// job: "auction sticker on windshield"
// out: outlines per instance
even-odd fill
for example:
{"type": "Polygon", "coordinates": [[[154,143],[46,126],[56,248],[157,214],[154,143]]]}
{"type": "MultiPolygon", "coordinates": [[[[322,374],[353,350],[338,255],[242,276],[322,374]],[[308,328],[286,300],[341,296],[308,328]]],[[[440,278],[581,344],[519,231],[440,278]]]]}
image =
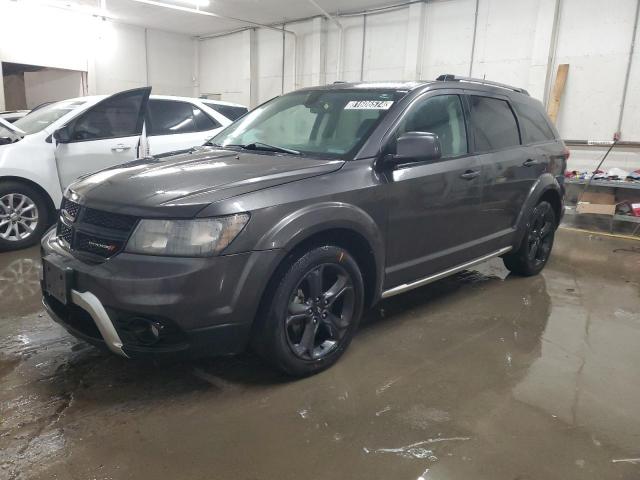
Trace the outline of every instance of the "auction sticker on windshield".
{"type": "Polygon", "coordinates": [[[372,110],[387,110],[391,107],[394,102],[392,101],[365,100],[364,100],[359,101],[350,101],[345,105],[344,109],[347,110],[355,109],[372,110]]]}

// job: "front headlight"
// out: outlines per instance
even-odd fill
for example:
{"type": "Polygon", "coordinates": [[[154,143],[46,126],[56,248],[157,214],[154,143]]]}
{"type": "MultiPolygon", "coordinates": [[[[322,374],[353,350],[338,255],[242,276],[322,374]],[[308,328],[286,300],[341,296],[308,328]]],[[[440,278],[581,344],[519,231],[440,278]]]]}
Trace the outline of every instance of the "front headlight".
{"type": "Polygon", "coordinates": [[[203,257],[215,255],[225,249],[242,230],[249,219],[249,214],[244,213],[229,216],[213,218],[186,220],[159,220],[145,219],[141,220],[128,242],[125,250],[130,253],[135,253],[155,255],[194,257],[203,257]]]}

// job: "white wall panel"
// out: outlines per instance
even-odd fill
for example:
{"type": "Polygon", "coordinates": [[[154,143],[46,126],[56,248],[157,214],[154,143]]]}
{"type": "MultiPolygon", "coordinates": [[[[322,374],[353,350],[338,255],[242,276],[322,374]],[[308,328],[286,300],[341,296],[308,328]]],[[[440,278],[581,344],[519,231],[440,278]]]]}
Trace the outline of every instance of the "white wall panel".
{"type": "Polygon", "coordinates": [[[565,92],[558,118],[558,127],[563,137],[575,139],[610,139],[616,130],[635,12],[636,0],[615,0],[615,9],[612,3],[601,0],[563,0],[559,33],[556,64],[566,63],[570,64],[565,92]]]}
{"type": "Polygon", "coordinates": [[[27,108],[31,109],[45,102],[55,101],[70,98],[77,97],[82,95],[81,72],[67,70],[51,69],[46,69],[38,71],[24,73],[24,84],[27,108]]]}
{"type": "Polygon", "coordinates": [[[94,46],[95,60],[93,72],[89,72],[89,85],[93,84],[96,93],[108,94],[123,90],[144,86],[147,84],[145,42],[145,33],[143,28],[109,22],[102,22],[98,37],[94,46]]]}
{"type": "Polygon", "coordinates": [[[222,100],[241,103],[247,105],[251,103],[251,31],[249,30],[234,34],[202,41],[199,48],[200,58],[199,75],[200,93],[219,94],[222,100]]]}
{"type": "Polygon", "coordinates": [[[422,62],[422,79],[433,79],[441,74],[446,73],[468,76],[473,35],[475,0],[448,0],[431,2],[427,4],[422,62]]]}
{"type": "Polygon", "coordinates": [[[89,94],[108,94],[120,90],[147,85],[147,63],[149,67],[148,78],[156,93],[183,95],[193,95],[192,79],[194,66],[193,41],[189,36],[147,29],[147,50],[145,46],[145,28],[96,18],[89,15],[56,8],[45,7],[29,8],[26,2],[9,2],[0,0],[0,61],[88,72],[89,94]]]}
{"type": "Polygon", "coordinates": [[[383,14],[367,15],[364,69],[364,80],[372,81],[379,80],[397,80],[403,77],[406,45],[407,39],[407,26],[409,19],[409,7],[383,14]]]}
{"type": "Polygon", "coordinates": [[[148,61],[149,71],[149,82],[153,89],[153,93],[160,94],[183,96],[193,96],[194,57],[193,52],[195,40],[187,36],[155,30],[147,30],[148,61]]]}
{"type": "Polygon", "coordinates": [[[335,25],[331,24],[328,27],[328,39],[326,43],[326,77],[328,82],[332,82],[336,80],[349,81],[356,81],[360,80],[362,49],[363,17],[346,17],[339,19],[343,27],[344,32],[343,35],[342,58],[343,65],[341,78],[336,79],[336,70],[338,43],[339,36],[338,29],[335,25]]]}
{"type": "Polygon", "coordinates": [[[92,47],[92,39],[100,21],[93,17],[52,8],[30,8],[23,2],[0,1],[0,61],[11,62],[83,71],[87,71],[87,60],[92,47]]]}
{"type": "MultiPolygon", "coordinates": [[[[640,141],[640,29],[637,30],[635,41],[635,48],[632,61],[627,93],[626,103],[621,130],[623,140],[627,140],[640,141]]],[[[636,166],[640,166],[640,157],[636,161],[636,166]]]]}
{"type": "Polygon", "coordinates": [[[474,61],[471,76],[493,80],[528,88],[529,70],[535,37],[535,33],[539,2],[535,0],[485,0],[480,3],[474,61]]]}
{"type": "Polygon", "coordinates": [[[258,105],[282,93],[282,59],[283,61],[282,47],[283,41],[281,33],[272,30],[262,29],[256,30],[256,38],[254,44],[254,48],[256,48],[256,64],[257,74],[256,78],[257,100],[258,105]]]}

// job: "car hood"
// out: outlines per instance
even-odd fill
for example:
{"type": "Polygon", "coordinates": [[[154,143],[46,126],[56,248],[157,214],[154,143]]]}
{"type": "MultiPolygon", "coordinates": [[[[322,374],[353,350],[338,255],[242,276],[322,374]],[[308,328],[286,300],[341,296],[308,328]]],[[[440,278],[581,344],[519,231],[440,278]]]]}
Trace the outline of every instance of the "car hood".
{"type": "Polygon", "coordinates": [[[322,160],[283,154],[243,152],[200,147],[188,151],[142,159],[95,173],[82,178],[69,187],[82,203],[95,208],[132,215],[154,217],[184,217],[195,216],[198,211],[211,203],[269,187],[335,171],[345,163],[340,160],[322,160]]]}

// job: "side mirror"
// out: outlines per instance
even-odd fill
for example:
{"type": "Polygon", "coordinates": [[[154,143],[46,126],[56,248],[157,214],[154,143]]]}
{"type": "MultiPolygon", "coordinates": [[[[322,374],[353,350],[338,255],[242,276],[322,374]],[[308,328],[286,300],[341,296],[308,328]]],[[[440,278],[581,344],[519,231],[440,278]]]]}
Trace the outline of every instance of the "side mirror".
{"type": "Polygon", "coordinates": [[[57,143],[62,144],[71,142],[71,132],[69,127],[68,126],[64,126],[59,129],[55,131],[54,130],[53,137],[57,143]]]}
{"type": "Polygon", "coordinates": [[[429,132],[408,132],[397,138],[396,153],[389,156],[389,163],[395,165],[407,163],[437,160],[442,157],[441,145],[437,135],[429,132]]]}

